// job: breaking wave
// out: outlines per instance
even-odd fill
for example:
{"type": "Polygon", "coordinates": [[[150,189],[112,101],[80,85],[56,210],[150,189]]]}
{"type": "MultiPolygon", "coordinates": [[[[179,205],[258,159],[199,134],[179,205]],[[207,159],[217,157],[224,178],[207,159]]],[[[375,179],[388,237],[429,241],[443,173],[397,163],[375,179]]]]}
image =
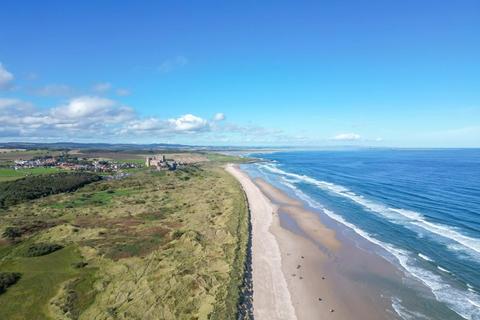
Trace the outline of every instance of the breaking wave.
{"type": "Polygon", "coordinates": [[[433,262],[433,260],[427,256],[421,253],[418,253],[418,256],[424,260],[431,262],[433,262]]]}
{"type": "MultiPolygon", "coordinates": [[[[282,175],[281,183],[291,189],[297,197],[306,202],[309,206],[320,210],[332,219],[340,223],[354,231],[358,235],[372,243],[377,245],[385,250],[401,267],[405,271],[406,275],[413,277],[425,285],[430,290],[437,300],[444,303],[453,311],[465,319],[480,320],[480,296],[472,290],[465,291],[454,287],[442,279],[442,277],[434,273],[419,266],[414,254],[406,250],[398,248],[392,244],[381,241],[362,229],[346,220],[341,216],[326,208],[306,194],[294,185],[292,178],[308,182],[316,185],[321,184],[325,184],[338,192],[351,193],[348,189],[325,182],[318,181],[312,178],[289,173],[271,166],[261,165],[271,172],[282,175]]],[[[415,317],[418,313],[407,310],[398,303],[393,303],[392,306],[399,315],[404,319],[419,319],[415,317]]],[[[433,260],[422,254],[416,254],[421,258],[428,261],[433,260]]]]}
{"type": "Polygon", "coordinates": [[[428,319],[426,320],[431,319],[423,314],[406,309],[401,303],[402,301],[398,298],[393,298],[392,301],[392,306],[395,311],[402,319],[407,320],[428,319]]]}
{"type": "Polygon", "coordinates": [[[295,179],[289,182],[304,182],[315,186],[323,190],[331,192],[339,196],[349,199],[376,214],[386,218],[390,221],[397,224],[415,226],[438,236],[455,242],[461,245],[463,250],[478,258],[480,253],[480,239],[470,237],[459,232],[453,227],[447,226],[440,224],[433,223],[425,219],[423,215],[417,212],[409,210],[389,207],[383,204],[367,199],[361,195],[356,194],[345,187],[328,182],[318,180],[308,176],[287,172],[279,168],[274,164],[260,164],[258,166],[271,172],[283,176],[295,179]]]}

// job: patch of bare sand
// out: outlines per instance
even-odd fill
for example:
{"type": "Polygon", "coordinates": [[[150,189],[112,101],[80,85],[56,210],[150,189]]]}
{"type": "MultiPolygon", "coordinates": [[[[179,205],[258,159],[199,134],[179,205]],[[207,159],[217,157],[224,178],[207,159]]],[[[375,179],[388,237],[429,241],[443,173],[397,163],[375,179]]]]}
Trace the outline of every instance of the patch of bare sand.
{"type": "Polygon", "coordinates": [[[302,206],[302,203],[300,201],[293,199],[289,197],[278,189],[274,187],[270,184],[264,181],[263,179],[257,178],[254,182],[262,191],[267,197],[277,203],[282,205],[297,206],[302,206]]]}
{"type": "Polygon", "coordinates": [[[329,228],[322,224],[316,215],[309,211],[301,207],[286,206],[281,208],[283,212],[284,212],[290,215],[311,241],[324,248],[330,252],[334,252],[338,250],[341,246],[341,242],[337,240],[336,236],[335,231],[329,228]]]}

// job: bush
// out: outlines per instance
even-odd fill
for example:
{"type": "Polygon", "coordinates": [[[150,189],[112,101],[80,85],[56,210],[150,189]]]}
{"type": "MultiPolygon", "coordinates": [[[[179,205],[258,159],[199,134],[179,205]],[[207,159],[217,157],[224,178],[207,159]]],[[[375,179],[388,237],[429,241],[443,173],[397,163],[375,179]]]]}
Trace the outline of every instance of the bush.
{"type": "Polygon", "coordinates": [[[12,226],[6,227],[2,235],[3,237],[13,241],[27,234],[31,234],[39,231],[53,227],[58,224],[57,222],[36,220],[16,226],[12,226]]]}
{"type": "Polygon", "coordinates": [[[21,278],[21,274],[20,273],[8,272],[0,272],[0,294],[2,294],[9,287],[14,284],[21,278]]]}
{"type": "Polygon", "coordinates": [[[31,257],[41,256],[46,255],[61,249],[63,248],[63,246],[58,244],[38,243],[34,244],[29,247],[26,253],[26,256],[31,257]]]}
{"type": "Polygon", "coordinates": [[[84,261],[80,262],[74,263],[71,265],[75,268],[83,268],[87,266],[89,264],[86,262],[82,262],[84,261]]]}
{"type": "Polygon", "coordinates": [[[184,233],[184,231],[180,230],[176,229],[178,230],[176,230],[172,233],[172,237],[175,239],[179,239],[184,233]]]}
{"type": "Polygon", "coordinates": [[[16,227],[7,227],[2,234],[3,237],[9,239],[9,240],[13,240],[16,238],[21,237],[22,233],[22,231],[20,228],[16,227]]]}

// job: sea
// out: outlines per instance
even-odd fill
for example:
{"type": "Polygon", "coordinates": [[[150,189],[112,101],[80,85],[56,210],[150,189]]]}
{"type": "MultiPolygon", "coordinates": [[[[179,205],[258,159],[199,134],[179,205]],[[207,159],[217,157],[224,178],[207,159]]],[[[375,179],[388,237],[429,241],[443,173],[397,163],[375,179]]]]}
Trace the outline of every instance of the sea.
{"type": "Polygon", "coordinates": [[[391,300],[391,308],[398,319],[465,319],[480,320],[480,149],[362,149],[356,150],[287,151],[249,155],[264,161],[242,166],[251,176],[260,177],[300,199],[323,220],[328,220],[334,223],[361,246],[368,248],[390,262],[402,274],[403,280],[393,288],[384,287],[391,300]]]}

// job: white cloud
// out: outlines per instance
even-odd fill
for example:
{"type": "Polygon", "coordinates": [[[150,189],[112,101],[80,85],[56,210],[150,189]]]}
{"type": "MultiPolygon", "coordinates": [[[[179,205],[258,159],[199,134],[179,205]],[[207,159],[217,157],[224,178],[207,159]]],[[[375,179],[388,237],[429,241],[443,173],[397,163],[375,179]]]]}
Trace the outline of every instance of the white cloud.
{"type": "Polygon", "coordinates": [[[176,118],[172,118],[165,120],[156,117],[152,117],[141,119],[135,119],[126,124],[121,133],[140,135],[148,133],[149,134],[158,134],[159,136],[172,136],[178,134],[206,133],[211,131],[214,123],[192,114],[186,114],[176,118]]]}
{"type": "Polygon", "coordinates": [[[338,141],[357,141],[361,139],[361,137],[359,134],[353,133],[342,133],[333,137],[332,139],[338,141]]]}
{"type": "Polygon", "coordinates": [[[201,118],[191,114],[187,114],[175,119],[169,119],[168,122],[174,131],[189,132],[196,132],[201,131],[208,130],[209,124],[207,120],[201,118]]]}
{"type": "Polygon", "coordinates": [[[127,89],[121,88],[120,88],[116,90],[116,94],[119,96],[127,96],[131,94],[131,91],[127,89]]]}
{"type": "Polygon", "coordinates": [[[103,83],[99,83],[95,84],[92,88],[93,91],[97,93],[104,93],[109,91],[112,87],[111,83],[105,82],[103,83]]]}
{"type": "Polygon", "coordinates": [[[0,98],[0,110],[4,108],[6,108],[17,104],[20,100],[11,98],[0,98]]]}
{"type": "Polygon", "coordinates": [[[181,134],[194,134],[207,133],[211,131],[213,122],[192,114],[186,114],[176,118],[164,119],[156,117],[140,118],[132,108],[122,105],[117,101],[97,96],[79,96],[71,99],[59,106],[46,109],[39,109],[28,103],[18,99],[12,99],[0,98],[0,137],[27,137],[31,139],[41,137],[47,139],[65,139],[63,138],[98,140],[115,137],[130,138],[134,136],[141,136],[149,138],[163,139],[181,134]]]}
{"type": "Polygon", "coordinates": [[[188,63],[188,59],[186,57],[182,56],[176,56],[176,57],[163,61],[159,67],[158,66],[158,71],[162,72],[163,73],[167,73],[173,71],[173,70],[184,66],[188,63]]]}
{"type": "Polygon", "coordinates": [[[29,112],[33,107],[30,103],[24,102],[18,99],[12,98],[0,98],[0,115],[3,114],[11,113],[24,114],[25,112],[29,112]]]}
{"type": "Polygon", "coordinates": [[[124,133],[143,134],[147,132],[156,133],[160,133],[168,131],[169,126],[168,121],[153,117],[142,119],[136,119],[126,124],[125,128],[121,131],[124,133]]]}
{"type": "Polygon", "coordinates": [[[100,141],[104,140],[113,141],[126,141],[136,139],[155,141],[174,141],[186,143],[209,143],[233,141],[239,141],[244,144],[261,142],[266,143],[285,143],[293,139],[279,130],[274,130],[249,124],[242,126],[226,122],[224,113],[218,113],[206,119],[193,114],[186,114],[168,119],[156,117],[140,117],[133,109],[122,104],[117,100],[99,96],[79,96],[70,99],[59,105],[49,108],[37,108],[31,104],[20,99],[6,98],[0,98],[0,139],[33,140],[73,140],[100,141]]]}
{"type": "Polygon", "coordinates": [[[0,65],[0,89],[6,89],[10,87],[14,79],[14,78],[13,74],[8,71],[5,67],[4,68],[1,62],[0,65]]]}
{"type": "Polygon", "coordinates": [[[80,138],[86,136],[95,139],[107,134],[113,134],[126,122],[130,121],[136,117],[133,109],[119,104],[115,101],[99,97],[86,96],[71,99],[65,104],[58,107],[47,109],[36,109],[31,104],[15,99],[0,99],[0,126],[3,130],[1,135],[5,137],[5,132],[14,133],[18,136],[33,137],[65,137],[71,135],[80,138]]]}
{"type": "Polygon", "coordinates": [[[70,100],[66,105],[55,108],[52,110],[51,114],[58,117],[70,119],[75,119],[87,117],[94,117],[103,114],[116,104],[114,101],[109,99],[98,97],[86,96],[75,98],[70,100]]]}
{"type": "Polygon", "coordinates": [[[226,117],[224,113],[216,113],[213,118],[214,121],[222,121],[226,119],[226,117]]]}
{"type": "Polygon", "coordinates": [[[49,84],[35,90],[34,91],[33,93],[42,96],[70,96],[74,94],[74,89],[67,85],[63,84],[49,84]]]}

